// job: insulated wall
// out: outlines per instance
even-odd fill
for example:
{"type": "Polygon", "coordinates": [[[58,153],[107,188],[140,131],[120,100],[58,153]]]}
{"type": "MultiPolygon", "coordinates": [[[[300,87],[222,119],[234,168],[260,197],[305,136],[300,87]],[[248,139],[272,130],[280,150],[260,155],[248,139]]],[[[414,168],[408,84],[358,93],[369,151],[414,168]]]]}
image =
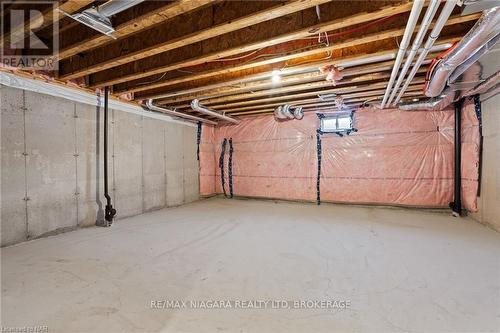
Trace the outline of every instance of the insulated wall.
{"type": "MultiPolygon", "coordinates": [[[[319,194],[322,201],[441,207],[447,206],[453,198],[454,143],[454,113],[451,109],[439,112],[411,112],[365,108],[355,112],[355,126],[359,131],[343,138],[333,134],[321,134],[321,175],[319,181],[319,194]]],[[[233,186],[235,195],[257,197],[313,201],[317,200],[318,146],[316,132],[319,126],[319,118],[313,113],[307,113],[302,120],[278,122],[270,115],[243,118],[241,124],[216,128],[214,134],[208,133],[203,136],[205,151],[201,163],[203,174],[201,187],[203,196],[222,192],[221,171],[217,163],[220,156],[222,138],[233,138],[233,186]],[[213,140],[214,157],[210,153],[210,145],[213,140]]],[[[466,107],[463,114],[463,204],[471,210],[476,210],[475,195],[477,184],[477,138],[478,128],[473,109],[466,107]]],[[[224,166],[226,189],[228,185],[228,155],[226,150],[224,166]]]]}
{"type": "MultiPolygon", "coordinates": [[[[1,115],[1,246],[12,244],[56,231],[95,224],[96,220],[103,219],[105,202],[103,195],[103,111],[94,106],[66,99],[0,85],[1,115]]],[[[179,205],[199,199],[198,162],[196,156],[196,126],[160,120],[118,110],[110,110],[109,137],[109,187],[118,218],[139,214],[162,207],[179,205]]]]}

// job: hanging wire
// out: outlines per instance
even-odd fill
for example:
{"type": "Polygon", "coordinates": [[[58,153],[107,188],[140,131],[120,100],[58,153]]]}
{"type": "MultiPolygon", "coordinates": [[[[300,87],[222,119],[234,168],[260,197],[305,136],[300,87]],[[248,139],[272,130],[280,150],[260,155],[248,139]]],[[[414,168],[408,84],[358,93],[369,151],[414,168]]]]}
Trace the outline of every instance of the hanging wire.
{"type": "MultiPolygon", "coordinates": [[[[279,56],[295,52],[298,52],[305,49],[313,49],[314,45],[316,48],[327,47],[330,45],[329,40],[331,38],[341,37],[356,32],[363,31],[372,26],[394,19],[398,14],[393,15],[378,19],[358,27],[336,33],[328,34],[327,32],[319,33],[318,36],[293,39],[287,43],[294,41],[317,39],[318,44],[310,45],[303,47],[278,53],[266,53],[257,55],[257,53],[267,48],[276,46],[271,46],[260,48],[245,55],[232,58],[226,58],[210,60],[205,63],[233,61],[240,60],[256,55],[254,58],[245,60],[243,64],[247,63],[253,60],[259,59],[264,57],[279,56]],[[321,42],[321,36],[325,35],[326,42],[321,42]]],[[[158,79],[146,82],[140,83],[137,85],[143,85],[159,81],[164,78],[167,73],[165,71],[158,79]]],[[[179,69],[175,70],[183,73],[196,74],[204,71],[203,70],[197,71],[179,69]]],[[[301,63],[303,64],[320,60],[326,60],[331,58],[331,53],[327,58],[301,63]]],[[[288,67],[287,62],[282,69],[288,67]]]]}

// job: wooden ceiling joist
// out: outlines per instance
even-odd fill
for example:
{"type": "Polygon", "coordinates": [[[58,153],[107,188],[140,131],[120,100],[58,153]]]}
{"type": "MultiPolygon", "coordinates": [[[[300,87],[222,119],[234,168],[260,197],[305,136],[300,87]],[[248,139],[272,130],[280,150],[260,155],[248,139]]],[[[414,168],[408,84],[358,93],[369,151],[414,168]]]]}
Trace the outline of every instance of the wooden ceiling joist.
{"type": "MultiPolygon", "coordinates": [[[[140,84],[134,88],[116,89],[116,94],[121,93],[141,91],[149,89],[170,86],[175,82],[177,83],[189,81],[195,77],[200,78],[222,75],[251,68],[268,65],[275,64],[293,59],[315,56],[319,58],[323,58],[333,51],[353,47],[384,40],[392,39],[400,37],[404,34],[404,28],[398,28],[361,36],[332,44],[326,47],[316,48],[311,50],[295,52],[265,60],[252,62],[214,70],[199,74],[189,75],[182,79],[177,79],[143,84],[139,81],[134,82],[129,82],[127,86],[140,84]]],[[[138,72],[114,78],[109,77],[103,81],[92,84],[91,87],[106,86],[147,77],[149,78],[152,74],[160,74],[182,68],[197,65],[210,60],[210,56],[202,56],[184,60],[161,67],[154,68],[147,72],[138,72]]],[[[446,22],[446,26],[459,24],[477,19],[478,16],[475,14],[467,16],[455,16],[446,22]]],[[[459,40],[460,36],[456,38],[446,38],[446,42],[459,40]]]]}
{"type": "MultiPolygon", "coordinates": [[[[229,95],[233,95],[238,93],[251,92],[254,94],[256,91],[267,90],[272,94],[274,89],[319,81],[324,81],[321,83],[314,83],[320,86],[334,85],[325,81],[326,73],[322,73],[318,71],[308,73],[304,73],[287,76],[283,76],[278,84],[273,82],[268,78],[263,80],[241,83],[235,82],[220,88],[212,89],[208,87],[198,87],[194,93],[178,92],[182,95],[168,98],[160,98],[159,100],[164,104],[170,104],[197,99],[204,99],[212,97],[221,97],[229,95]]],[[[348,68],[342,71],[343,78],[359,75],[382,72],[391,70],[394,62],[392,60],[370,65],[348,68]]],[[[429,63],[434,54],[431,54],[423,64],[424,65],[429,63]]],[[[373,77],[367,76],[367,80],[371,80],[373,77]]]]}
{"type": "MultiPolygon", "coordinates": [[[[273,108],[284,104],[284,102],[276,102],[272,103],[266,103],[262,104],[243,107],[237,107],[233,108],[221,107],[220,109],[228,113],[248,111],[252,111],[261,109],[266,108],[273,108]]],[[[304,103],[318,102],[322,100],[318,97],[310,98],[294,99],[293,94],[285,104],[295,105],[299,105],[304,106],[304,103]]],[[[341,96],[345,98],[345,94],[341,96]]]]}
{"type": "MultiPolygon", "coordinates": [[[[162,6],[145,14],[117,26],[113,35],[117,40],[145,30],[181,14],[189,12],[213,2],[213,0],[178,0],[173,2],[163,2],[162,6]]],[[[82,40],[66,47],[57,54],[59,60],[65,59],[82,52],[87,52],[112,41],[111,37],[101,34],[89,36],[86,34],[81,34],[82,40]]]]}
{"type": "Polygon", "coordinates": [[[150,47],[145,49],[141,48],[132,51],[117,57],[98,50],[100,54],[108,59],[97,63],[91,63],[92,56],[87,56],[89,65],[85,67],[76,64],[77,69],[62,73],[60,78],[64,80],[68,80],[80,77],[142,59],[149,57],[188,45],[193,44],[212,37],[224,34],[279,17],[327,2],[331,0],[292,0],[255,13],[250,14],[227,22],[194,32],[188,35],[182,35],[178,37],[150,47]]]}
{"type": "MultiPolygon", "coordinates": [[[[345,104],[358,101],[362,102],[368,100],[383,98],[384,89],[378,89],[364,92],[342,95],[345,104]]],[[[336,102],[330,101],[323,101],[318,98],[297,100],[286,104],[301,106],[305,109],[320,106],[334,106],[336,102]]],[[[262,106],[256,109],[240,111],[234,111],[230,109],[224,109],[225,113],[233,115],[250,114],[268,112],[273,112],[276,107],[284,103],[273,103],[273,105],[266,106],[262,106]]],[[[422,85],[410,86],[405,95],[406,97],[418,95],[422,95],[422,85]]]]}
{"type": "MultiPolygon", "coordinates": [[[[335,105],[331,104],[323,103],[324,104],[319,103],[318,105],[314,106],[309,106],[303,109],[305,113],[313,111],[334,111],[338,110],[335,105]]],[[[231,116],[256,116],[268,113],[274,113],[274,108],[271,109],[254,111],[240,112],[231,113],[231,116]]],[[[359,98],[350,100],[347,104],[346,102],[345,105],[350,107],[361,106],[368,99],[366,98],[359,98]]],[[[418,92],[409,92],[404,94],[406,95],[404,96],[413,98],[423,95],[418,92]]],[[[376,100],[380,100],[383,98],[383,94],[378,96],[368,98],[371,101],[375,99],[376,100]]]]}
{"type": "MultiPolygon", "coordinates": [[[[390,73],[376,73],[357,76],[339,81],[335,86],[331,82],[325,80],[309,83],[300,84],[270,89],[261,90],[253,92],[237,94],[219,97],[204,99],[202,101],[204,105],[210,105],[235,101],[249,99],[257,99],[261,97],[281,94],[285,94],[289,95],[296,92],[308,90],[337,87],[336,86],[342,86],[350,84],[376,80],[387,79],[390,77],[390,73]]],[[[165,100],[159,99],[157,102],[161,104],[166,104],[165,100]]]]}
{"type": "MultiPolygon", "coordinates": [[[[363,96],[373,96],[384,92],[384,86],[379,84],[372,84],[370,85],[353,87],[353,89],[345,90],[338,90],[332,89],[320,91],[316,91],[311,94],[299,94],[287,96],[281,96],[283,97],[278,105],[287,104],[299,105],[305,101],[311,99],[310,97],[313,96],[319,100],[322,100],[318,97],[321,95],[328,95],[333,93],[337,95],[341,96],[346,100],[352,98],[363,96]]],[[[422,93],[423,84],[423,79],[419,79],[416,83],[412,83],[409,87],[407,91],[419,91],[422,93]]],[[[231,110],[227,107],[232,104],[227,105],[213,106],[211,108],[221,111],[231,110]]],[[[263,108],[261,103],[260,105],[256,105],[260,108],[263,108]]]]}
{"type": "MultiPolygon", "coordinates": [[[[269,28],[269,35],[264,35],[258,41],[246,44],[236,41],[234,47],[221,47],[220,51],[213,52],[196,57],[178,61],[165,57],[165,65],[152,66],[147,61],[136,63],[132,73],[127,73],[127,69],[118,67],[118,73],[114,73],[107,71],[97,74],[91,80],[91,86],[95,87],[116,84],[135,80],[178,69],[202,64],[208,61],[225,58],[247,52],[252,51],[302,38],[306,38],[317,35],[318,33],[336,30],[371,21],[375,19],[406,12],[411,9],[411,4],[408,3],[398,6],[387,7],[371,13],[361,13],[328,22],[308,26],[289,33],[277,35],[272,34],[273,30],[269,28]]],[[[124,90],[118,89],[117,91],[123,92],[124,90]]],[[[144,85],[140,90],[144,90],[144,85]]],[[[132,91],[127,89],[127,93],[132,91]]]]}
{"type": "MultiPolygon", "coordinates": [[[[223,111],[225,108],[229,108],[243,106],[256,105],[271,102],[277,102],[277,101],[285,103],[304,98],[316,97],[319,94],[329,94],[333,93],[338,94],[344,94],[353,93],[354,91],[359,92],[376,89],[381,89],[386,87],[386,83],[383,82],[361,85],[357,85],[335,88],[321,90],[317,90],[290,95],[284,95],[264,98],[247,100],[229,103],[223,102],[209,106],[212,108],[223,111]]],[[[411,84],[420,84],[424,83],[424,79],[419,77],[413,80],[411,84]]]]}
{"type": "MultiPolygon", "coordinates": [[[[194,93],[199,91],[203,91],[205,87],[208,89],[229,86],[241,82],[241,79],[232,79],[227,81],[223,80],[213,85],[206,86],[202,85],[196,87],[191,90],[187,89],[174,90],[167,92],[163,92],[139,94],[135,94],[135,99],[141,99],[160,98],[168,102],[175,102],[173,101],[169,101],[170,97],[162,97],[165,95],[176,94],[176,96],[185,93],[194,93]]],[[[309,74],[314,75],[320,75],[317,72],[318,68],[325,65],[331,64],[333,61],[329,59],[325,59],[317,62],[313,62],[302,65],[284,68],[281,72],[285,79],[290,75],[300,72],[310,72],[303,77],[307,78],[309,74]],[[315,71],[317,74],[311,73],[315,71]]],[[[373,53],[363,54],[359,54],[352,56],[348,56],[337,58],[335,59],[335,63],[342,63],[362,60],[368,58],[385,56],[389,54],[395,54],[398,49],[391,49],[373,53]]],[[[272,73],[272,68],[268,68],[257,74],[244,76],[245,79],[250,80],[261,80],[265,78],[262,82],[269,82],[269,78],[272,73]]],[[[206,78],[207,72],[195,75],[182,77],[183,81],[188,78],[192,78],[188,82],[193,82],[206,78]]],[[[440,45],[457,41],[459,37],[442,40],[435,45],[440,45]]],[[[384,63],[379,63],[373,66],[384,66],[384,63]]],[[[358,69],[355,67],[346,69],[346,71],[353,69],[358,69]]],[[[387,64],[392,64],[394,61],[388,61],[387,64]]],[[[220,73],[216,76],[221,77],[220,73]]],[[[211,75],[216,75],[212,73],[208,73],[211,75]]],[[[436,54],[432,53],[431,57],[436,54]]],[[[253,84],[251,82],[247,84],[253,84]]]]}
{"type": "MultiPolygon", "coordinates": [[[[284,86],[314,81],[325,80],[326,74],[315,71],[314,72],[295,74],[282,77],[279,84],[273,83],[270,79],[271,74],[267,75],[262,79],[256,81],[244,82],[240,82],[243,80],[234,80],[208,86],[201,86],[191,89],[178,91],[171,97],[161,97],[161,100],[167,103],[173,103],[190,100],[197,98],[199,99],[211,96],[215,96],[217,97],[234,93],[268,89],[278,86],[284,86]]],[[[158,94],[154,94],[150,95],[134,95],[134,99],[141,99],[158,98],[158,94]]]]}

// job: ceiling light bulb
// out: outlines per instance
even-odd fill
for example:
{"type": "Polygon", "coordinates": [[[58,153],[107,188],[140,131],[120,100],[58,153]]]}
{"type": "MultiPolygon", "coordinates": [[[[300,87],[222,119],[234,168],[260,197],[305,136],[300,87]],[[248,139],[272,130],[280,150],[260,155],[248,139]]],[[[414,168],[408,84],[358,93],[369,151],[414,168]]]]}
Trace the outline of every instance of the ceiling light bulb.
{"type": "Polygon", "coordinates": [[[277,83],[281,81],[281,77],[280,72],[279,70],[273,70],[272,73],[272,81],[273,83],[277,83]]]}

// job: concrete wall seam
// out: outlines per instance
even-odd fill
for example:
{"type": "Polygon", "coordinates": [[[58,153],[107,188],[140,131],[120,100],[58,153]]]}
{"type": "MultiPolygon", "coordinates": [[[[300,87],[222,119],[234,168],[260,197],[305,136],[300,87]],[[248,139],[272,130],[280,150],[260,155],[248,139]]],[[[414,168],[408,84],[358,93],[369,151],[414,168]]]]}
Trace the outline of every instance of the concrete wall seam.
{"type": "MultiPolygon", "coordinates": [[[[1,108],[1,150],[2,156],[1,181],[1,247],[67,230],[94,225],[96,221],[103,218],[103,178],[102,131],[103,111],[98,107],[48,95],[4,86],[0,86],[1,108]]],[[[109,152],[110,182],[114,204],[118,211],[118,219],[166,207],[181,205],[198,199],[198,162],[196,158],[196,128],[179,123],[162,121],[144,116],[111,109],[109,132],[110,148],[109,152]]]]}

